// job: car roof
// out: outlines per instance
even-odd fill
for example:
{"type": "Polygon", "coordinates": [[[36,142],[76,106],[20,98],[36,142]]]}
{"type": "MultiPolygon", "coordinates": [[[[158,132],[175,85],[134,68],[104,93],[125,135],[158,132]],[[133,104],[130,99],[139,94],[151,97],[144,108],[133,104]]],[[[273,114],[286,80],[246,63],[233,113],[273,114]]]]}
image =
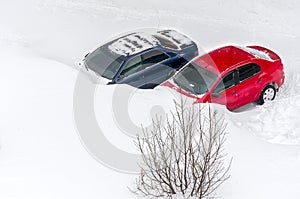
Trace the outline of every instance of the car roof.
{"type": "Polygon", "coordinates": [[[118,55],[128,56],[132,55],[137,54],[148,49],[153,48],[158,46],[165,47],[160,43],[160,38],[166,39],[167,40],[173,43],[176,47],[176,49],[171,49],[174,50],[179,50],[193,43],[191,39],[190,39],[184,35],[174,30],[157,30],[159,31],[149,32],[136,32],[128,34],[124,36],[120,37],[105,45],[110,51],[118,55]]]}
{"type": "Polygon", "coordinates": [[[194,60],[194,62],[203,67],[214,73],[219,74],[223,73],[224,71],[228,70],[233,66],[241,62],[249,60],[255,58],[254,56],[238,47],[234,46],[225,46],[212,51],[199,57],[194,60]]]}
{"type": "Polygon", "coordinates": [[[139,52],[158,46],[159,43],[158,40],[151,35],[144,33],[133,33],[126,35],[115,40],[109,43],[108,42],[107,48],[112,52],[119,55],[128,56],[139,53],[139,52]]]}

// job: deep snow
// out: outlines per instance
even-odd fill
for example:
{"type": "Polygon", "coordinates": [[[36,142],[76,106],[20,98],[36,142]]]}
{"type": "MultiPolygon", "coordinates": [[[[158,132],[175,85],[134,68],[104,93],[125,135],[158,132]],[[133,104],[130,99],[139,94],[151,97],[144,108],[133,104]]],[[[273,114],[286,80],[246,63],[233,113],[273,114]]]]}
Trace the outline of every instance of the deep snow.
{"type": "MultiPolygon", "coordinates": [[[[225,148],[233,159],[233,163],[230,171],[231,177],[217,192],[220,197],[230,199],[299,198],[300,175],[298,171],[300,167],[300,94],[300,71],[299,40],[300,31],[298,11],[300,7],[300,2],[295,0],[279,1],[274,0],[250,1],[189,1],[188,6],[186,1],[143,1],[133,0],[129,1],[113,0],[100,1],[94,0],[81,1],[77,0],[14,0],[1,2],[0,11],[0,45],[1,61],[0,88],[2,92],[0,100],[0,198],[136,198],[126,187],[133,185],[136,175],[121,173],[102,165],[90,155],[80,141],[73,118],[73,93],[79,72],[75,65],[87,52],[121,33],[143,27],[166,28],[176,29],[197,41],[202,53],[223,45],[232,44],[242,45],[253,44],[263,45],[272,49],[282,57],[286,74],[286,81],[275,101],[261,106],[250,104],[233,112],[225,111],[228,122],[228,141],[225,148]]],[[[172,100],[178,96],[165,88],[143,91],[133,91],[128,87],[104,86],[100,85],[96,87],[95,100],[95,111],[96,117],[107,139],[117,147],[129,153],[136,153],[132,138],[122,131],[112,106],[113,102],[122,104],[124,99],[115,99],[115,88],[130,96],[124,100],[129,100],[122,114],[138,125],[142,122],[149,124],[153,107],[161,107],[166,112],[172,108],[172,100]]]]}

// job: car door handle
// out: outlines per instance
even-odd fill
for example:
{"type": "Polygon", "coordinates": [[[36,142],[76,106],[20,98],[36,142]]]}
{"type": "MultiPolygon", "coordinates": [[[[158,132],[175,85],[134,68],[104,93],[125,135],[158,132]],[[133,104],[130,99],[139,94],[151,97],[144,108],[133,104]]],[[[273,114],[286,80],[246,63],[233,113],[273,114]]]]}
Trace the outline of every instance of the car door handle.
{"type": "Polygon", "coordinates": [[[232,94],[236,94],[236,91],[232,91],[232,94]]]}
{"type": "Polygon", "coordinates": [[[260,78],[256,81],[259,82],[261,81],[261,78],[260,78]]]}

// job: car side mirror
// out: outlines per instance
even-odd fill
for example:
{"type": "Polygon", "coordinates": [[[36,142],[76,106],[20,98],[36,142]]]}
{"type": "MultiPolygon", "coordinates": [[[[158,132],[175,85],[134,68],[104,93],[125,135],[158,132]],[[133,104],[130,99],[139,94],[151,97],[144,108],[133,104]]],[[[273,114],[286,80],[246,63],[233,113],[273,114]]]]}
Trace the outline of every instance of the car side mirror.
{"type": "Polygon", "coordinates": [[[220,97],[220,93],[214,92],[213,93],[212,92],[210,96],[214,98],[216,98],[220,97]]]}
{"type": "Polygon", "coordinates": [[[80,67],[84,67],[88,72],[89,70],[87,66],[84,62],[84,60],[83,60],[79,62],[78,63],[79,68],[80,67]]]}
{"type": "Polygon", "coordinates": [[[124,79],[124,78],[128,76],[124,74],[120,74],[118,78],[118,80],[124,79]]]}
{"type": "Polygon", "coordinates": [[[85,58],[91,53],[87,53],[84,57],[85,58]]]}

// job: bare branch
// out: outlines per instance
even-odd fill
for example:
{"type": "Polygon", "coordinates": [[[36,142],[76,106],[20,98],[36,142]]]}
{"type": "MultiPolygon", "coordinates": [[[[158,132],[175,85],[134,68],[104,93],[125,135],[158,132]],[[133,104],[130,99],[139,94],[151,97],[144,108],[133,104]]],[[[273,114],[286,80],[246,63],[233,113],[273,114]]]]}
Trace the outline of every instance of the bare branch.
{"type": "Polygon", "coordinates": [[[154,127],[151,132],[143,132],[143,137],[138,137],[136,145],[141,154],[143,163],[140,165],[141,171],[139,177],[136,182],[137,187],[135,193],[145,196],[156,197],[166,196],[171,197],[175,194],[180,193],[186,198],[193,197],[201,199],[211,195],[223,182],[229,178],[228,174],[232,161],[227,165],[225,165],[226,155],[223,148],[226,141],[226,124],[224,120],[217,112],[212,110],[209,106],[205,109],[200,106],[188,106],[183,100],[179,104],[175,102],[175,112],[171,113],[165,124],[162,124],[161,119],[156,117],[153,121],[154,127]]]}

